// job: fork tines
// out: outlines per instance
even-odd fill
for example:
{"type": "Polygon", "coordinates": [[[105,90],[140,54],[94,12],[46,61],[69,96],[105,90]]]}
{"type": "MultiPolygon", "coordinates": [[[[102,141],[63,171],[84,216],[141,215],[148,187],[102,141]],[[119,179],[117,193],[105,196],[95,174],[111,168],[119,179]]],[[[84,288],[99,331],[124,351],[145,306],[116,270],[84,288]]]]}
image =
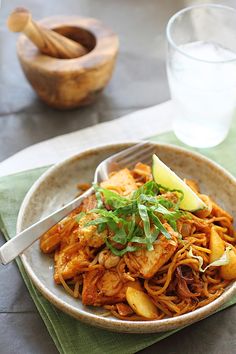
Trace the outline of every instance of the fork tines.
{"type": "Polygon", "coordinates": [[[116,155],[112,158],[112,162],[114,163],[114,162],[120,166],[130,168],[134,167],[134,166],[137,162],[141,162],[146,164],[150,164],[152,160],[152,156],[155,152],[156,146],[151,143],[146,141],[136,144],[129,148],[122,151],[116,155]]]}

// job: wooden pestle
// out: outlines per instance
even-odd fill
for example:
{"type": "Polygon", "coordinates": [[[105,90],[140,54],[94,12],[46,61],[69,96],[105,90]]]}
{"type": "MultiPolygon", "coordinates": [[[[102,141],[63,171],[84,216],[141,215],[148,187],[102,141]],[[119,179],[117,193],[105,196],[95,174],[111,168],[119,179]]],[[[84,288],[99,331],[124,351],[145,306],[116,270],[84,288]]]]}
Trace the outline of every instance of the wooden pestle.
{"type": "Polygon", "coordinates": [[[21,8],[16,8],[10,15],[8,18],[7,24],[10,31],[15,32],[22,32],[37,46],[41,53],[54,57],[64,59],[70,59],[79,57],[88,53],[88,50],[82,45],[52,30],[42,27],[38,24],[32,20],[31,13],[27,9],[21,8]]]}

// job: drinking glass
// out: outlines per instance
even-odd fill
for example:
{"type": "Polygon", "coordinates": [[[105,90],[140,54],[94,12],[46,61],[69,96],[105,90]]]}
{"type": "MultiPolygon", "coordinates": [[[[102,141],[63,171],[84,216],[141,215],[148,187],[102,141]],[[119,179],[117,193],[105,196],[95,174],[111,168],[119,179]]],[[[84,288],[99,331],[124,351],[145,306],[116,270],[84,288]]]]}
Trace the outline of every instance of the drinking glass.
{"type": "Polygon", "coordinates": [[[167,74],[171,94],[175,107],[173,128],[176,135],[180,140],[188,145],[201,148],[215,146],[223,141],[228,133],[236,105],[236,10],[226,6],[210,4],[187,7],[175,14],[169,21],[167,27],[168,52],[167,61],[167,74]]]}

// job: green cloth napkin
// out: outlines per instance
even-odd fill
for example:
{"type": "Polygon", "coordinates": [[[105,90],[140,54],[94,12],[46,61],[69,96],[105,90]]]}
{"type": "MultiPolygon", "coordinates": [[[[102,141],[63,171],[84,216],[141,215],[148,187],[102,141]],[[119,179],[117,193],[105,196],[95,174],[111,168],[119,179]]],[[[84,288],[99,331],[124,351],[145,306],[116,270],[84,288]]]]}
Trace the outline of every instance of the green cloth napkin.
{"type": "MultiPolygon", "coordinates": [[[[60,353],[71,354],[84,353],[99,354],[103,353],[118,354],[121,352],[121,342],[122,344],[122,354],[134,353],[176,332],[177,330],[154,334],[124,334],[114,333],[83,324],[83,323],[65,314],[56,308],[41,295],[34,286],[25,271],[20,258],[16,261],[23,278],[36,306],[42,317],[60,353]]],[[[44,167],[0,178],[0,228],[6,239],[12,238],[15,234],[16,221],[19,209],[22,201],[26,193],[35,181],[48,167],[44,167]]],[[[203,149],[197,150],[219,163],[236,176],[236,165],[235,161],[236,151],[236,121],[235,121],[228,137],[225,142],[213,149],[203,149]]],[[[183,146],[175,137],[173,133],[166,133],[149,139],[153,141],[163,142],[183,146]]],[[[236,295],[232,300],[223,307],[228,307],[236,302],[236,295]]],[[[195,151],[198,149],[190,149],[195,151]]]]}

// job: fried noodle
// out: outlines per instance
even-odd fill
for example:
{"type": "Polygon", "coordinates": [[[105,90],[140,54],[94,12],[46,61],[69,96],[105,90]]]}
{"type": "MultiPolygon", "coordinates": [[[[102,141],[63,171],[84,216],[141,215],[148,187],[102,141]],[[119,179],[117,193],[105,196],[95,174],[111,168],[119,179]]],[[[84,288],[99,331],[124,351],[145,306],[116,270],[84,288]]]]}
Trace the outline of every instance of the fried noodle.
{"type": "MultiPolygon", "coordinates": [[[[134,251],[128,251],[122,255],[120,252],[127,246],[138,245],[134,242],[128,241],[126,245],[113,240],[118,230],[105,228],[98,231],[98,226],[93,221],[105,216],[97,215],[95,210],[91,214],[90,210],[96,209],[97,203],[95,195],[88,197],[79,208],[57,224],[41,237],[40,246],[42,252],[54,255],[54,279],[57,284],[61,284],[68,293],[75,298],[81,299],[85,305],[102,306],[111,314],[123,320],[149,320],[134,309],[127,300],[126,293],[128,287],[132,287],[146,294],[156,309],[154,319],[178,316],[204,306],[219,297],[232,280],[222,278],[221,267],[214,266],[210,267],[204,272],[199,271],[199,260],[189,256],[190,246],[194,255],[202,257],[204,266],[210,265],[212,252],[211,243],[211,234],[215,231],[225,246],[229,245],[234,249],[236,241],[232,216],[218,205],[208,196],[201,194],[195,181],[185,181],[209,207],[194,213],[184,212],[176,221],[176,230],[164,215],[157,215],[171,236],[168,240],[161,232],[153,243],[154,249],[147,250],[142,244],[134,251]],[[114,254],[107,244],[107,239],[116,250],[114,254]],[[78,221],[78,216],[83,212],[84,216],[78,221]]],[[[132,171],[124,168],[123,175],[114,173],[110,176],[109,180],[102,183],[102,187],[124,197],[129,196],[131,192],[136,190],[152,180],[151,168],[139,162],[132,171]]],[[[175,193],[162,191],[160,195],[168,201],[175,199],[175,193]]],[[[136,217],[135,221],[139,228],[144,228],[144,221],[136,217]]],[[[109,211],[111,206],[105,204],[105,211],[109,211]]],[[[82,184],[84,190],[88,188],[88,184],[82,184]]],[[[151,231],[154,226],[150,223],[151,231]]]]}

